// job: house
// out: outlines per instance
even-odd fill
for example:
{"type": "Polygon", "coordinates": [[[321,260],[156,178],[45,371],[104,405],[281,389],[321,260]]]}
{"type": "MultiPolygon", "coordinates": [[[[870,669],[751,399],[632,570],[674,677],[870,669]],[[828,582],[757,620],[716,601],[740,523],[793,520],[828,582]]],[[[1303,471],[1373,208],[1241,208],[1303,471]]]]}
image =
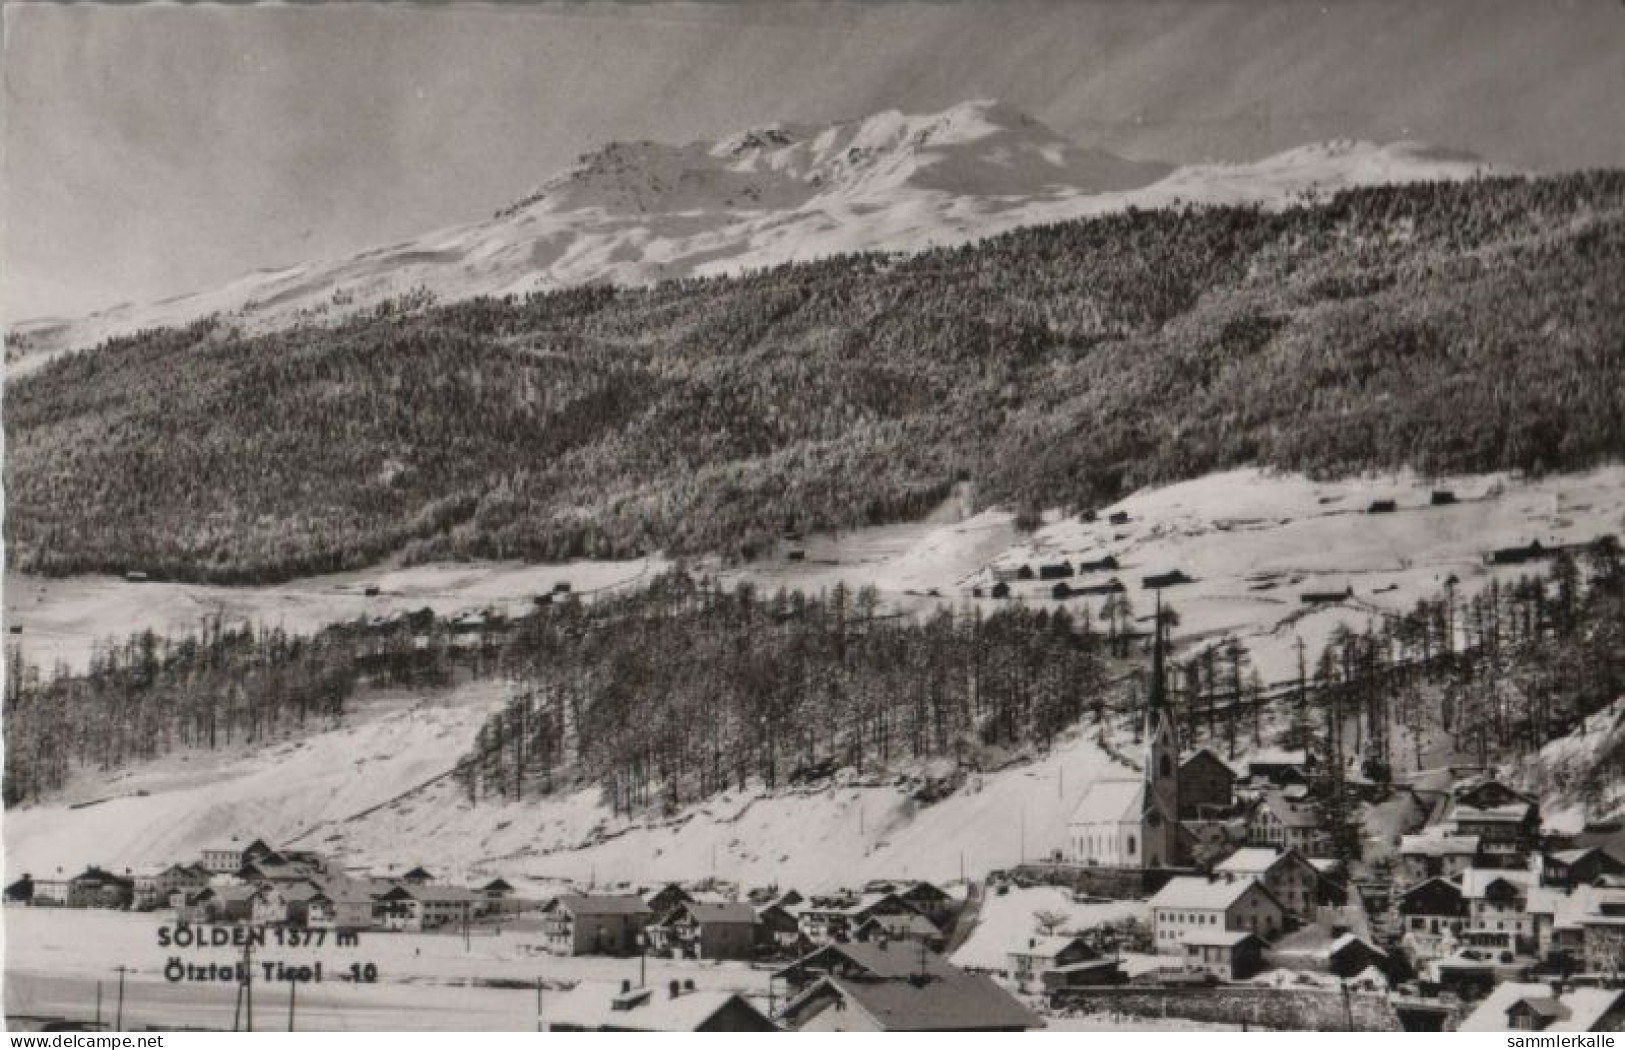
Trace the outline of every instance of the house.
{"type": "Polygon", "coordinates": [[[1076,596],[1089,597],[1099,597],[1126,593],[1127,589],[1118,578],[1114,577],[1105,583],[1072,587],[1072,594],[1076,596]]]}
{"type": "Polygon", "coordinates": [[[1062,562],[1041,564],[1038,571],[1038,578],[1042,581],[1068,579],[1074,577],[1074,567],[1070,561],[1063,560],[1062,562]]]}
{"type": "Polygon", "coordinates": [[[1191,931],[1183,941],[1185,971],[1195,973],[1208,974],[1225,981],[1237,981],[1249,979],[1262,968],[1263,942],[1251,932],[1210,928],[1191,931]]]}
{"type": "Polygon", "coordinates": [[[253,913],[254,899],[259,892],[259,886],[237,884],[233,885],[211,885],[186,896],[179,911],[179,918],[183,921],[196,923],[215,922],[245,922],[251,920],[253,913]]]}
{"type": "Polygon", "coordinates": [[[947,921],[953,914],[956,908],[956,900],[935,884],[925,881],[913,881],[893,890],[899,898],[939,926],[947,921]]]}
{"type": "Polygon", "coordinates": [[[482,915],[515,910],[515,906],[523,904],[515,899],[516,889],[503,878],[497,876],[475,891],[479,901],[476,907],[476,913],[482,915]]]}
{"type": "Polygon", "coordinates": [[[1429,829],[1428,833],[1402,836],[1399,850],[1402,874],[1406,882],[1414,883],[1433,878],[1451,878],[1477,865],[1481,854],[1481,844],[1478,836],[1464,836],[1441,833],[1436,829],[1429,829]]]}
{"type": "Polygon", "coordinates": [[[399,877],[400,881],[416,886],[428,885],[435,881],[434,875],[422,866],[416,866],[399,877]]]}
{"type": "Polygon", "coordinates": [[[1367,513],[1373,514],[1394,513],[1397,509],[1397,504],[1395,500],[1389,499],[1371,501],[1367,509],[1367,513]]]}
{"type": "Polygon", "coordinates": [[[1497,857],[1499,864],[1516,864],[1531,851],[1538,837],[1540,824],[1539,807],[1521,797],[1498,803],[1480,803],[1468,796],[1459,796],[1447,811],[1441,823],[1452,835],[1479,837],[1482,853],[1497,857]]]}
{"type": "Polygon", "coordinates": [[[1308,802],[1290,799],[1279,791],[1268,791],[1262,795],[1249,817],[1247,835],[1248,845],[1293,848],[1306,855],[1320,853],[1325,844],[1326,837],[1320,826],[1319,816],[1314,806],[1308,802]]]}
{"type": "Polygon", "coordinates": [[[1042,990],[1047,994],[1068,989],[1120,984],[1128,980],[1121,961],[1116,959],[1095,959],[1051,968],[1041,973],[1042,990]]]}
{"type": "Polygon", "coordinates": [[[1225,761],[1208,748],[1202,748],[1182,759],[1179,768],[1179,817],[1183,820],[1194,820],[1218,811],[1228,810],[1234,802],[1235,771],[1225,761]]]}
{"type": "Polygon", "coordinates": [[[1030,565],[1022,564],[1016,571],[1016,579],[1020,581],[1030,581],[1035,578],[1035,574],[1030,565]]]}
{"type": "Polygon", "coordinates": [[[1543,884],[1568,888],[1597,884],[1603,877],[1625,875],[1625,864],[1612,853],[1601,847],[1586,848],[1558,851],[1544,854],[1541,866],[1541,880],[1543,884]]]}
{"type": "Polygon", "coordinates": [[[743,902],[714,903],[693,901],[680,904],[666,915],[646,926],[650,946],[668,951],[675,957],[702,959],[749,959],[754,955],[756,912],[752,906],[743,902]]]}
{"type": "Polygon", "coordinates": [[[1543,547],[1540,541],[1536,540],[1525,546],[1520,546],[1496,549],[1487,556],[1486,562],[1491,565],[1507,565],[1522,564],[1554,557],[1557,550],[1543,547]]]}
{"type": "Polygon", "coordinates": [[[204,848],[201,852],[201,866],[213,874],[234,874],[242,869],[246,862],[265,859],[281,859],[273,848],[260,839],[255,839],[245,844],[235,839],[228,842],[215,844],[204,848]]]}
{"type": "Polygon", "coordinates": [[[9,904],[14,903],[28,904],[32,902],[34,894],[34,881],[30,875],[25,873],[22,877],[5,887],[4,894],[4,901],[9,904]]]}
{"type": "Polygon", "coordinates": [[[922,943],[933,950],[940,951],[945,943],[940,928],[926,916],[918,914],[905,914],[886,916],[871,915],[860,923],[852,933],[852,939],[859,942],[879,940],[894,941],[912,941],[922,943]]]}
{"type": "Polygon", "coordinates": [[[1044,974],[1060,967],[1097,960],[1100,955],[1077,936],[1053,935],[1029,938],[1027,944],[1009,951],[1008,973],[1020,990],[1026,991],[1040,984],[1044,974]]]}
{"type": "Polygon", "coordinates": [[[680,885],[674,882],[665,884],[656,889],[642,894],[643,899],[654,916],[664,916],[681,905],[692,902],[694,898],[680,885]]]}
{"type": "Polygon", "coordinates": [[[1613,976],[1625,971],[1625,892],[1611,891],[1601,898],[1594,897],[1588,901],[1583,912],[1573,916],[1572,922],[1581,929],[1582,956],[1587,970],[1613,976]]]}
{"type": "Polygon", "coordinates": [[[272,883],[265,883],[257,886],[249,901],[249,920],[259,925],[282,925],[288,921],[289,902],[281,887],[272,883]]]}
{"type": "Polygon", "coordinates": [[[171,906],[176,893],[201,889],[209,883],[210,873],[200,865],[188,864],[172,864],[165,866],[157,866],[132,873],[132,909],[147,910],[171,906]]]}
{"type": "Polygon", "coordinates": [[[1108,523],[1115,526],[1126,524],[1130,521],[1130,515],[1125,511],[1115,511],[1108,515],[1108,523]]]}
{"type": "Polygon", "coordinates": [[[130,907],[133,899],[134,879],[113,874],[95,866],[90,866],[83,872],[68,881],[68,906],[78,908],[98,908],[121,909],[130,907]]]}
{"type": "Polygon", "coordinates": [[[1284,970],[1329,974],[1341,978],[1350,978],[1373,967],[1385,972],[1391,965],[1388,954],[1367,940],[1349,932],[1330,933],[1319,927],[1309,927],[1292,934],[1271,947],[1265,958],[1275,966],[1284,970]]]}
{"type": "Polygon", "coordinates": [[[1222,930],[1251,932],[1267,939],[1275,937],[1284,927],[1285,909],[1263,883],[1254,878],[1180,876],[1169,881],[1148,901],[1152,917],[1153,950],[1160,954],[1183,954],[1182,944],[1191,934],[1222,930]]]}
{"type": "Polygon", "coordinates": [[[1413,885],[1401,895],[1395,906],[1402,930],[1402,942],[1419,958],[1439,958],[1453,950],[1469,919],[1469,908],[1459,883],[1442,877],[1433,877],[1413,885]]]}
{"type": "Polygon", "coordinates": [[[59,878],[33,879],[32,897],[30,903],[35,906],[58,907],[67,907],[71,896],[69,880],[59,878]]]}
{"type": "Polygon", "coordinates": [[[1079,575],[1090,573],[1110,571],[1116,571],[1120,569],[1120,564],[1114,556],[1108,555],[1103,558],[1090,561],[1080,561],[1075,568],[1079,575]]]}
{"type": "Polygon", "coordinates": [[[542,928],[548,951],[562,955],[608,954],[617,955],[633,954],[639,949],[638,939],[653,917],[648,906],[640,897],[627,895],[563,895],[554,899],[543,909],[542,928]]]}
{"type": "Polygon", "coordinates": [[[1452,505],[1457,503],[1457,498],[1455,494],[1452,490],[1432,490],[1430,497],[1430,505],[1435,506],[1443,506],[1452,505]]]}
{"type": "Polygon", "coordinates": [[[309,898],[305,905],[305,926],[314,929],[361,930],[373,928],[375,918],[375,898],[363,885],[333,881],[322,887],[318,893],[309,898]]]}
{"type": "Polygon", "coordinates": [[[1155,590],[1193,582],[1191,577],[1178,568],[1166,572],[1149,575],[1142,578],[1142,588],[1148,590],[1155,590]]]}
{"type": "Polygon", "coordinates": [[[1457,1027],[1461,1032],[1501,1032],[1524,1031],[1553,1032],[1586,1032],[1617,1031],[1625,1016],[1625,990],[1585,987],[1565,988],[1544,984],[1508,981],[1495,987],[1457,1027]]]}
{"type": "Polygon", "coordinates": [[[1474,868],[1462,873],[1462,891],[1468,905],[1468,922],[1462,938],[1465,943],[1478,947],[1512,951],[1520,955],[1534,952],[1535,924],[1527,906],[1529,892],[1534,878],[1533,873],[1525,871],[1474,868]]]}
{"type": "Polygon", "coordinates": [[[1319,909],[1321,878],[1319,872],[1294,848],[1279,850],[1269,847],[1248,847],[1238,850],[1215,867],[1215,872],[1220,875],[1255,878],[1264,883],[1282,906],[1288,916],[1300,922],[1312,922],[1319,909]]]}
{"type": "Polygon", "coordinates": [[[841,895],[815,898],[800,909],[798,916],[801,932],[808,942],[817,945],[849,940],[858,928],[873,918],[884,922],[919,915],[919,911],[894,892],[865,893],[861,896],[841,895]]]}
{"type": "Polygon", "coordinates": [[[461,887],[424,884],[400,883],[375,898],[374,915],[379,925],[386,929],[422,931],[448,926],[463,926],[472,920],[478,897],[473,891],[461,887]]]}
{"type": "Polygon", "coordinates": [[[792,952],[804,947],[798,919],[787,909],[776,903],[770,903],[758,908],[756,914],[756,934],[758,948],[769,953],[792,952]]]}
{"type": "Polygon", "coordinates": [[[1246,775],[1251,780],[1278,785],[1293,783],[1303,783],[1319,769],[1319,759],[1308,749],[1262,748],[1250,753],[1245,762],[1246,775]]]}
{"type": "Polygon", "coordinates": [[[831,945],[809,955],[778,975],[786,980],[792,995],[780,1017],[790,1029],[802,1031],[1019,1031],[1040,1027],[1042,1022],[1009,993],[985,976],[965,973],[923,947],[877,943],[831,945]]]}
{"type": "Polygon", "coordinates": [[[540,1021],[545,1032],[771,1032],[780,1030],[769,1018],[737,993],[717,990],[696,990],[691,982],[672,981],[665,988],[633,987],[630,981],[614,983],[584,981],[565,991],[547,993],[541,1002],[540,1021]]]}

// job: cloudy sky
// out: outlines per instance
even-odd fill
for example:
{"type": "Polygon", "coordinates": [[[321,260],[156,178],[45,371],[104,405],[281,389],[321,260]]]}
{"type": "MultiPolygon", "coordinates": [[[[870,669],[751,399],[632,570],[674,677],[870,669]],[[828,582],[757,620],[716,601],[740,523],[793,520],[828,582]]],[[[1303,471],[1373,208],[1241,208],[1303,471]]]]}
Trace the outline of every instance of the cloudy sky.
{"type": "Polygon", "coordinates": [[[4,6],[4,294],[9,319],[69,313],[207,288],[249,270],[338,255],[484,216],[607,139],[712,137],[771,120],[829,121],[891,108],[924,112],[977,96],[1006,99],[1074,138],[1133,156],[1174,160],[1247,159],[1322,138],[1423,139],[1531,170],[1625,164],[1625,3],[1614,0],[1116,0],[981,2],[580,3],[539,5],[4,6]]]}

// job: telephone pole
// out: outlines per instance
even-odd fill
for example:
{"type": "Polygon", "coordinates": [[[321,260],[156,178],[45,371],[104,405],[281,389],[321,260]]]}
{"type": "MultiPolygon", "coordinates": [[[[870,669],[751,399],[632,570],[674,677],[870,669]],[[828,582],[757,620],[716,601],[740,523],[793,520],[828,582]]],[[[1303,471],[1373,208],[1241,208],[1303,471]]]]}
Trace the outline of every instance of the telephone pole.
{"type": "Polygon", "coordinates": [[[289,997],[287,1031],[291,1032],[295,1031],[296,1000],[296,991],[299,980],[291,980],[289,983],[289,997]]]}
{"type": "Polygon", "coordinates": [[[115,969],[119,976],[117,1004],[114,1031],[123,1031],[122,1014],[124,998],[125,978],[127,967],[121,965],[115,969]]]}

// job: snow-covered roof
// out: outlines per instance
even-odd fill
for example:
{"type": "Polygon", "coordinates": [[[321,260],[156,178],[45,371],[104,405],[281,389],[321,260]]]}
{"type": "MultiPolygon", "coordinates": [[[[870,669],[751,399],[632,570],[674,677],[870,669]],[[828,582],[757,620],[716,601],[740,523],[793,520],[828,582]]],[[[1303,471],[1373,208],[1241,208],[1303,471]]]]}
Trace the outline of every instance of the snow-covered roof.
{"type": "Polygon", "coordinates": [[[739,995],[733,992],[722,990],[686,990],[673,997],[666,988],[635,989],[632,993],[622,993],[619,986],[611,982],[585,981],[568,990],[550,993],[544,998],[542,1016],[549,1025],[567,1025],[588,1030],[605,1028],[668,1032],[696,1031],[739,995]]]}
{"type": "Polygon", "coordinates": [[[1532,810],[1530,803],[1515,802],[1493,807],[1478,807],[1463,803],[1453,805],[1445,818],[1447,822],[1459,822],[1463,820],[1491,823],[1521,823],[1528,818],[1532,810]]]}
{"type": "Polygon", "coordinates": [[[1181,940],[1185,945],[1204,947],[1234,947],[1255,936],[1249,931],[1213,928],[1187,932],[1181,940]]]}
{"type": "Polygon", "coordinates": [[[1429,833],[1402,836],[1400,850],[1401,855],[1415,855],[1435,857],[1445,856],[1476,855],[1480,847],[1480,838],[1476,836],[1466,836],[1429,833]]]}
{"type": "Polygon", "coordinates": [[[1458,1031],[1510,1031],[1508,1011],[1519,1002],[1525,1002],[1552,1021],[1542,1030],[1548,1032],[1592,1032],[1609,1012],[1619,1005],[1623,992],[1617,989],[1575,988],[1556,994],[1550,985],[1536,983],[1508,982],[1496,986],[1484,1000],[1458,1026],[1458,1031]]]}
{"type": "Polygon", "coordinates": [[[1011,954],[1031,956],[1041,958],[1054,958],[1070,947],[1080,942],[1080,938],[1073,936],[1051,935],[1031,938],[1026,944],[1011,949],[1011,954]]]}
{"type": "Polygon", "coordinates": [[[1464,896],[1470,899],[1481,899],[1489,887],[1498,881],[1505,881],[1526,892],[1534,881],[1531,872],[1525,870],[1505,869],[1490,869],[1470,868],[1462,873],[1462,887],[1464,896]]]}
{"type": "Polygon", "coordinates": [[[1216,871],[1236,874],[1253,875],[1263,875],[1289,856],[1290,851],[1281,851],[1268,847],[1245,847],[1238,850],[1215,867],[1216,871]]]}
{"type": "Polygon", "coordinates": [[[1279,792],[1268,792],[1263,797],[1263,803],[1283,826],[1291,828],[1318,828],[1320,820],[1313,806],[1287,798],[1279,792]]]}
{"type": "Polygon", "coordinates": [[[1191,876],[1181,876],[1170,880],[1149,902],[1151,908],[1179,908],[1227,910],[1250,889],[1256,887],[1268,894],[1268,889],[1252,877],[1220,878],[1211,879],[1191,876]]]}
{"type": "Polygon", "coordinates": [[[1143,806],[1143,783],[1140,779],[1099,780],[1090,785],[1069,820],[1069,824],[1094,824],[1138,822],[1143,806]]]}

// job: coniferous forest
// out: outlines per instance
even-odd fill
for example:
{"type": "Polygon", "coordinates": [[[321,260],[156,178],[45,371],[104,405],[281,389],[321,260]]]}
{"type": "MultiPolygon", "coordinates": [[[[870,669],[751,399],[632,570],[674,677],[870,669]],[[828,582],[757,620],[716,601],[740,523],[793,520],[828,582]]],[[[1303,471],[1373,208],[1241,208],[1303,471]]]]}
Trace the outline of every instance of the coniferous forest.
{"type": "MultiPolygon", "coordinates": [[[[490,615],[473,630],[430,612],[336,624],[310,637],[248,626],[171,640],[144,633],[103,647],[87,673],[44,673],[11,653],[5,685],[5,803],[34,802],[60,786],[75,764],[105,770],[182,747],[206,749],[258,742],[334,725],[367,689],[437,689],[473,677],[508,682],[509,700],[488,718],[469,752],[447,768],[472,800],[529,798],[595,783],[618,811],[673,808],[737,786],[793,787],[846,769],[883,774],[945,758],[949,776],[1041,750],[1078,722],[1109,748],[1133,738],[1142,696],[1144,625],[1120,599],[1067,611],[1007,604],[991,614],[945,608],[925,618],[887,614],[871,590],[761,594],[747,584],[729,590],[675,568],[641,591],[585,603],[569,598],[512,620],[490,615]]],[[[1376,620],[1364,631],[1340,630],[1319,653],[1306,653],[1297,681],[1258,683],[1239,642],[1196,650],[1176,668],[1170,685],[1190,742],[1230,755],[1263,744],[1311,745],[1336,759],[1360,760],[1368,776],[1383,780],[1440,733],[1458,753],[1529,755],[1625,693],[1625,567],[1617,542],[1602,539],[1576,557],[1566,552],[1538,573],[1464,599],[1449,588],[1403,615],[1376,620]],[[1267,702],[1281,715],[1267,731],[1260,713],[1267,702]]],[[[1624,752],[1603,754],[1580,781],[1554,786],[1584,799],[1625,773],[1624,752]]]]}
{"type": "Polygon", "coordinates": [[[7,551],[13,568],[51,574],[138,570],[163,578],[251,584],[358,567],[384,559],[612,557],[662,550],[750,557],[785,531],[842,528],[919,516],[965,479],[984,503],[1089,508],[1141,486],[1251,463],[1323,474],[1409,465],[1425,472],[1572,469],[1625,450],[1625,173],[1364,188],[1291,209],[1193,208],[1123,214],[1017,231],[971,246],[897,256],[848,256],[725,279],[690,280],[641,289],[586,287],[516,299],[386,305],[344,322],[258,334],[237,332],[229,316],[124,338],[52,362],[5,385],[7,551]]]}

